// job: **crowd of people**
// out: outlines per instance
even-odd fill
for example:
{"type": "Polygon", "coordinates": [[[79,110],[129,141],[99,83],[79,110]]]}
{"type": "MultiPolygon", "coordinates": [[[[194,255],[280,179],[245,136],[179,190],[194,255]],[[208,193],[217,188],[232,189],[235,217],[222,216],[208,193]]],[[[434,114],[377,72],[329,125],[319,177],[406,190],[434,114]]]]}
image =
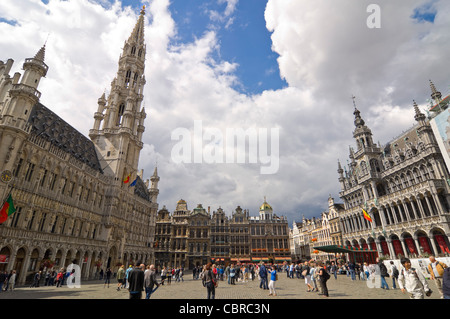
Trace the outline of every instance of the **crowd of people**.
{"type": "MultiPolygon", "coordinates": [[[[221,280],[229,285],[244,284],[250,281],[259,280],[259,289],[268,290],[270,296],[277,296],[276,283],[280,272],[285,272],[288,279],[299,279],[304,280],[306,292],[315,292],[325,297],[329,297],[327,282],[332,276],[336,281],[338,274],[346,275],[351,281],[362,280],[374,283],[379,277],[380,288],[386,290],[398,288],[412,299],[421,299],[432,294],[432,290],[422,271],[418,271],[411,266],[411,262],[408,258],[402,257],[398,268],[392,260],[388,268],[378,257],[375,264],[331,261],[324,262],[313,260],[294,263],[274,264],[267,264],[263,262],[256,264],[247,264],[235,263],[224,265],[209,264],[195,267],[192,272],[194,280],[200,280],[206,289],[208,299],[214,299],[216,289],[221,280]]],[[[101,270],[96,274],[96,279],[104,280],[104,286],[109,288],[112,278],[117,278],[117,290],[127,289],[131,299],[141,299],[143,291],[147,300],[163,284],[169,285],[173,282],[184,282],[184,267],[163,267],[159,270],[153,265],[144,265],[140,261],[126,269],[123,264],[114,273],[109,267],[105,271],[101,270]],[[157,281],[157,275],[160,275],[160,282],[157,281]]],[[[450,300],[450,268],[444,263],[436,260],[434,256],[429,256],[430,262],[426,268],[441,298],[450,300]]],[[[58,270],[51,269],[44,272],[38,271],[33,276],[30,288],[39,287],[40,285],[61,287],[68,282],[68,278],[75,271],[62,268],[58,270]]],[[[17,275],[15,269],[8,272],[0,270],[0,292],[14,290],[17,275]]]]}

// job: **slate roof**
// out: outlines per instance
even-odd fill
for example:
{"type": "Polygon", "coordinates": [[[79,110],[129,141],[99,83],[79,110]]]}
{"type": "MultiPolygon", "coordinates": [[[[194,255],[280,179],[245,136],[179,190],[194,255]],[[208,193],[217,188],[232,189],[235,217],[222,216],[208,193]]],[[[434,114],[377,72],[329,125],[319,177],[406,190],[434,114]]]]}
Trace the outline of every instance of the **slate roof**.
{"type": "Polygon", "coordinates": [[[88,138],[83,135],[53,112],[39,102],[32,109],[29,119],[29,123],[32,125],[31,133],[51,142],[52,144],[65,152],[70,154],[80,161],[95,170],[103,173],[93,142],[88,138]]]}

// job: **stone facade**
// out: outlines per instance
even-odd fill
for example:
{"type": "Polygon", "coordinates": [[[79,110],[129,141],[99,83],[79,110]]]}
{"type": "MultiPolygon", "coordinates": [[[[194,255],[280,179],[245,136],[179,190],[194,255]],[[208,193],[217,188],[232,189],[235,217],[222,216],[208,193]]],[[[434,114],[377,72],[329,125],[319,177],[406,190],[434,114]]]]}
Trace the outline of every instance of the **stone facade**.
{"type": "MultiPolygon", "coordinates": [[[[373,249],[378,251],[379,255],[396,258],[400,255],[412,257],[425,254],[448,255],[450,229],[449,188],[448,182],[449,174],[435,136],[431,128],[429,121],[414,101],[415,118],[417,125],[382,147],[373,143],[371,130],[367,127],[355,105],[355,129],[353,133],[357,147],[356,151],[350,147],[350,165],[344,170],[338,162],[339,181],[341,186],[340,196],[343,201],[345,209],[340,215],[344,245],[373,249]],[[370,215],[372,222],[364,218],[363,209],[370,215]]],[[[432,99],[437,96],[433,92],[432,99]]]]}
{"type": "Polygon", "coordinates": [[[290,231],[291,249],[293,261],[308,260],[312,258],[318,260],[326,260],[334,257],[334,255],[316,250],[315,247],[334,245],[338,245],[342,244],[342,233],[340,225],[340,214],[343,210],[343,205],[335,203],[333,198],[330,196],[328,200],[328,211],[322,212],[320,218],[314,217],[310,219],[306,219],[303,215],[302,222],[293,222],[293,227],[290,231]]]}
{"type": "Polygon", "coordinates": [[[191,211],[187,207],[187,203],[183,200],[179,200],[172,216],[165,207],[158,212],[156,224],[155,245],[156,264],[163,266],[177,267],[182,266],[189,268],[205,264],[210,261],[220,264],[224,264],[240,262],[246,263],[263,261],[282,262],[291,260],[289,241],[289,231],[287,220],[283,217],[279,217],[274,214],[270,205],[264,202],[260,209],[259,217],[250,216],[248,210],[244,210],[238,206],[229,218],[220,207],[211,214],[210,209],[203,208],[201,204],[191,211]]]}
{"type": "Polygon", "coordinates": [[[143,9],[130,37],[125,43],[119,62],[117,76],[111,84],[111,93],[107,98],[104,93],[98,101],[98,108],[94,115],[94,128],[90,130],[88,139],[39,102],[41,94],[37,89],[40,81],[46,75],[48,68],[45,62],[45,46],[32,58],[26,59],[23,65],[23,74],[8,75],[13,64],[13,59],[0,63],[0,171],[4,173],[0,188],[3,199],[11,192],[16,210],[0,227],[0,255],[5,256],[6,262],[0,264],[0,270],[16,270],[18,274],[17,283],[22,284],[37,271],[42,269],[67,267],[74,260],[81,266],[82,278],[92,278],[99,269],[108,267],[115,268],[117,264],[140,260],[144,262],[154,262],[154,232],[157,209],[158,183],[159,179],[156,169],[150,181],[143,181],[143,172],[138,171],[139,154],[143,146],[142,139],[144,129],[145,110],[139,106],[143,99],[145,49],[144,36],[144,19],[145,13],[143,9]]]}

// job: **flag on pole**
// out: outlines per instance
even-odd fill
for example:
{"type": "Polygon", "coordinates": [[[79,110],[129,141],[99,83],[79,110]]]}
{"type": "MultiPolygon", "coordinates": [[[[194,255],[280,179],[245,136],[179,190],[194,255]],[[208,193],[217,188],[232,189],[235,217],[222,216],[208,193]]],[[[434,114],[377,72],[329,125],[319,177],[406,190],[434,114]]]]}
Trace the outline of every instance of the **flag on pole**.
{"type": "Polygon", "coordinates": [[[16,210],[14,206],[13,201],[11,194],[10,193],[7,199],[3,205],[0,210],[0,224],[4,223],[10,215],[12,215],[16,210]]]}
{"type": "Polygon", "coordinates": [[[128,186],[131,187],[132,187],[136,185],[138,178],[137,176],[136,179],[128,186]]]}
{"type": "Polygon", "coordinates": [[[372,222],[372,219],[368,213],[363,209],[362,208],[363,213],[363,217],[370,222],[372,222]]]}
{"type": "Polygon", "coordinates": [[[130,178],[130,174],[131,175],[130,173],[124,180],[123,183],[125,184],[129,182],[130,178]]]}

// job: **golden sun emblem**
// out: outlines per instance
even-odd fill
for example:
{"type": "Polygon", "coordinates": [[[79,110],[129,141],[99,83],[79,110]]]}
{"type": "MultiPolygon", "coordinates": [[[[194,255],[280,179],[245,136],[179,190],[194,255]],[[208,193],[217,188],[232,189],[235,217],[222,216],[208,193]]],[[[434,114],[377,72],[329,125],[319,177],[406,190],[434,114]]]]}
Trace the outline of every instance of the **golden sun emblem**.
{"type": "Polygon", "coordinates": [[[12,180],[12,175],[11,171],[7,170],[6,170],[2,172],[0,176],[1,181],[7,183],[12,180]]]}

